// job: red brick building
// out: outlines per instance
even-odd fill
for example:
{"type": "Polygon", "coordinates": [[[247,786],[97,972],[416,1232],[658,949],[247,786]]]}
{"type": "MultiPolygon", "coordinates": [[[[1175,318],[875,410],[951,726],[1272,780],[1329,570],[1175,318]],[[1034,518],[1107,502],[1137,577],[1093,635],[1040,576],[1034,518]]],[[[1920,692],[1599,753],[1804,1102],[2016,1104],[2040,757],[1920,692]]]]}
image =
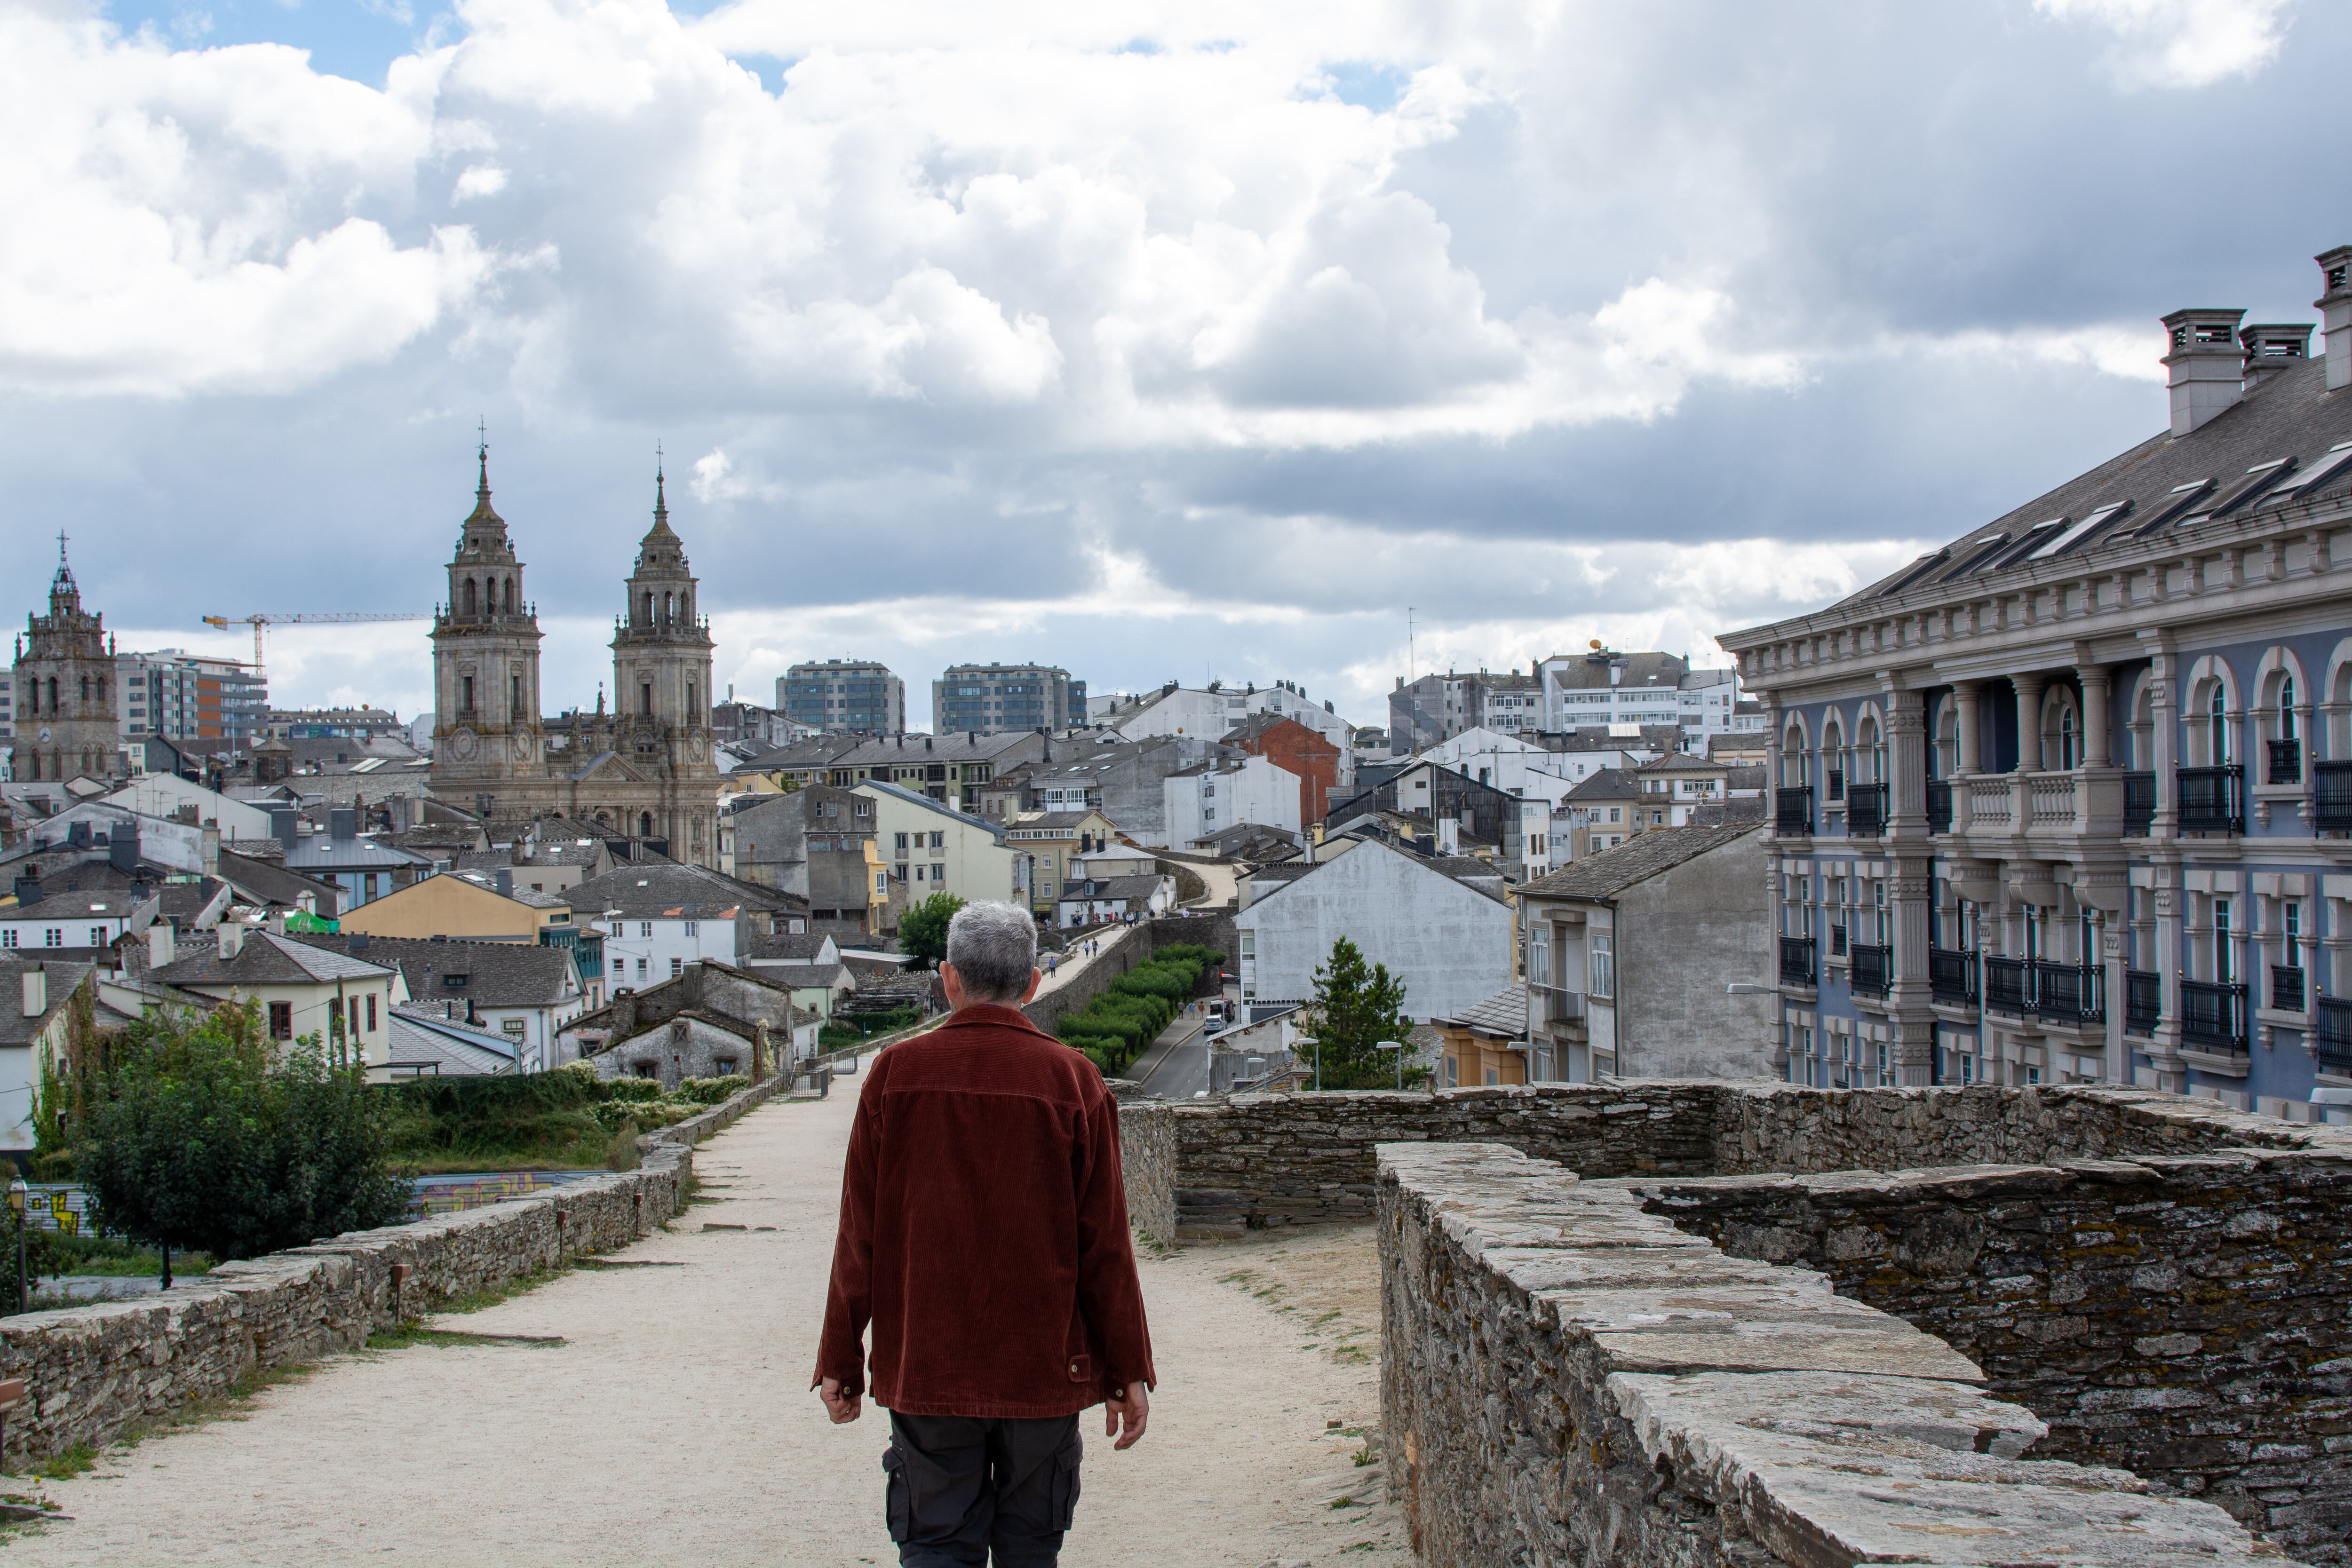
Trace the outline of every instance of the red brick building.
{"type": "Polygon", "coordinates": [[[1288,717],[1262,712],[1252,716],[1223,737],[1224,743],[1261,757],[1299,778],[1301,822],[1307,825],[1321,820],[1327,811],[1330,793],[1338,782],[1339,749],[1315,731],[1288,717]]]}

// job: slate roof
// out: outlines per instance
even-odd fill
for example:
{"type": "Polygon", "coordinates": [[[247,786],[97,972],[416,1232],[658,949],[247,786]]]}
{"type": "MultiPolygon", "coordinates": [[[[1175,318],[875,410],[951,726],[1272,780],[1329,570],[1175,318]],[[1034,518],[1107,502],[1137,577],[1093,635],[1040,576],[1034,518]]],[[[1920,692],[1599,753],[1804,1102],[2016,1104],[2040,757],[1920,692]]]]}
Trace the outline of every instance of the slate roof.
{"type": "Polygon", "coordinates": [[[984,830],[1000,843],[1004,842],[1005,826],[966,813],[905,786],[880,779],[867,779],[856,786],[859,789],[873,789],[885,792],[892,798],[914,804],[934,812],[984,830]]]}
{"type": "Polygon", "coordinates": [[[836,988],[855,985],[847,967],[841,964],[782,964],[760,961],[755,967],[763,977],[794,988],[836,988]]]}
{"type": "MultiPolygon", "coordinates": [[[[2326,392],[2324,355],[2286,361],[2237,402],[2185,436],[2174,438],[2167,429],[1839,602],[1841,607],[1916,589],[1931,591],[1965,579],[1990,580],[2065,534],[2055,528],[2031,545],[2026,534],[2053,522],[2085,524],[2105,507],[2129,502],[2129,509],[2109,517],[2059,552],[2071,559],[2089,556],[2146,533],[2152,537],[2177,532],[2230,501],[2255,466],[2291,457],[2306,475],[2338,444],[2352,442],[2352,399],[2326,392]],[[2210,482],[2210,490],[2176,492],[2177,487],[2210,482]]],[[[2297,493],[2298,478],[2291,473],[2231,515],[2252,515],[2266,507],[2339,494],[2352,484],[2352,463],[2346,463],[2310,490],[2297,493]]]]}
{"type": "Polygon", "coordinates": [[[751,938],[745,956],[750,959],[799,963],[815,963],[820,957],[826,944],[834,939],[825,933],[758,934],[751,938]]]}
{"type": "Polygon", "coordinates": [[[1598,852],[1526,884],[1518,891],[1526,897],[1609,898],[1648,878],[1737,841],[1760,830],[1756,823],[1734,822],[1717,826],[1654,829],[1630,836],[1623,844],[1598,852]]]}
{"type": "Polygon", "coordinates": [[[730,919],[745,908],[770,911],[806,909],[806,900],[700,868],[674,862],[627,863],[556,894],[583,921],[593,920],[612,909],[629,918],[730,919]]]}
{"type": "MultiPolygon", "coordinates": [[[[0,917],[31,918],[47,915],[68,918],[95,914],[112,917],[158,895],[166,877],[176,874],[163,867],[146,867],[143,876],[123,873],[103,858],[83,859],[90,852],[79,850],[46,852],[9,862],[5,870],[17,875],[37,867],[40,870],[41,898],[37,902],[19,905],[13,894],[0,894],[0,917]]],[[[12,884],[0,879],[0,889],[12,884]]]]}
{"type": "Polygon", "coordinates": [[[218,861],[222,879],[249,902],[267,906],[296,908],[301,893],[313,894],[316,913],[323,917],[334,917],[340,907],[340,889],[334,884],[291,871],[275,862],[247,857],[223,850],[218,861]]]}
{"type": "Polygon", "coordinates": [[[1601,768],[1572,788],[1563,799],[1567,802],[1588,803],[1596,800],[1633,800],[1639,797],[1632,771],[1615,768],[1601,768]]]}
{"type": "Polygon", "coordinates": [[[0,1046],[27,1046],[61,1011],[93,967],[91,963],[65,961],[53,957],[29,957],[21,951],[0,954],[0,1046]],[[47,1008],[36,1018],[23,1017],[22,998],[23,973],[37,964],[47,972],[47,1008]]]}
{"type": "Polygon", "coordinates": [[[1738,798],[1697,807],[1690,813],[1690,826],[1713,827],[1735,823],[1759,823],[1766,819],[1765,802],[1761,796],[1738,798]]]}
{"type": "Polygon", "coordinates": [[[1165,879],[1159,873],[1099,878],[1066,882],[1061,896],[1066,901],[1146,901],[1163,886],[1165,879]]]}
{"type": "Polygon", "coordinates": [[[1632,652],[1601,655],[1572,656],[1568,663],[1549,672],[1553,688],[1562,691],[1604,689],[1615,686],[1627,690],[1677,690],[1682,677],[1689,672],[1688,661],[1678,656],[1657,652],[1632,652]],[[1622,662],[1622,674],[1612,682],[1612,673],[1613,662],[1622,662]]]}
{"type": "Polygon", "coordinates": [[[324,871],[384,871],[414,866],[430,866],[436,857],[413,852],[362,835],[339,841],[327,834],[314,834],[298,839],[286,854],[287,868],[301,872],[324,871]]]}
{"type": "MultiPolygon", "coordinates": [[[[411,999],[420,1004],[469,998],[478,1008],[525,1008],[555,1006],[564,998],[572,961],[568,949],[533,944],[365,936],[362,956],[368,962],[400,968],[411,999]],[[454,986],[446,982],[454,977],[464,982],[454,986]]],[[[288,939],[347,957],[355,934],[307,933],[288,939]]]]}
{"type": "Polygon", "coordinates": [[[362,960],[264,930],[248,930],[236,957],[223,961],[215,947],[176,959],[173,963],[151,972],[153,978],[166,985],[187,987],[211,987],[331,983],[336,980],[374,979],[392,974],[392,966],[362,960]]]}
{"type": "Polygon", "coordinates": [[[1040,829],[1044,830],[1065,829],[1075,830],[1090,817],[1100,816],[1099,812],[1092,810],[1066,810],[1031,813],[1011,821],[1007,827],[1015,830],[1040,829]]]}
{"type": "Polygon", "coordinates": [[[1528,1034],[1528,991],[1525,984],[1515,984],[1452,1018],[1435,1021],[1502,1040],[1525,1040],[1528,1034]]]}
{"type": "Polygon", "coordinates": [[[451,1020],[437,1011],[404,1004],[391,1009],[388,1027],[391,1068],[411,1070],[428,1069],[433,1076],[476,1076],[514,1072],[517,1066],[517,1048],[499,1034],[451,1020]]]}
{"type": "Polygon", "coordinates": [[[1635,770],[1638,774],[1685,772],[1702,774],[1723,772],[1728,765],[1705,758],[1676,752],[1670,752],[1649,761],[1639,764],[1635,770]]]}

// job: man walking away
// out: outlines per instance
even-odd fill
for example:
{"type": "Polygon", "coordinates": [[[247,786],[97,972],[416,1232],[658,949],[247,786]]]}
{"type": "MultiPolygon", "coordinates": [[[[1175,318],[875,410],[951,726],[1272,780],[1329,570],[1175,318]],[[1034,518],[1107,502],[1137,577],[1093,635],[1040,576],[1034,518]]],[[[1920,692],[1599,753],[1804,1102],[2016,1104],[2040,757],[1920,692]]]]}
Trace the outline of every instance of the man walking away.
{"type": "Polygon", "coordinates": [[[883,1049],[869,1067],[850,1138],[828,1301],[814,1383],[835,1424],[857,1420],[867,1379],[861,1339],[872,1323],[872,1394],[890,1413],[891,1440],[883,1456],[887,1530],[913,1568],[1053,1568],[1079,1496],[1079,1412],[1104,1403],[1106,1433],[1124,1450],[1144,1436],[1155,1373],[1127,1218],[1116,1103],[1087,1058],[1034,1028],[1018,1009],[1038,988],[1034,918],[1011,903],[976,903],[952,917],[940,977],[953,1013],[940,1028],[883,1049]]]}

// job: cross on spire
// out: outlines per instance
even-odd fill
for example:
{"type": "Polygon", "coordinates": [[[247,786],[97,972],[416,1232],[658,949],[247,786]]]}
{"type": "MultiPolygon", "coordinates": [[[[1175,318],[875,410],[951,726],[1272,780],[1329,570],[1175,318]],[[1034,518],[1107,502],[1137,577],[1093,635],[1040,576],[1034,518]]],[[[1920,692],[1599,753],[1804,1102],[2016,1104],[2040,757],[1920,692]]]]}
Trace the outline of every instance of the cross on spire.
{"type": "Polygon", "coordinates": [[[664,466],[664,455],[661,443],[657,440],[656,450],[656,503],[654,513],[657,525],[666,522],[667,515],[664,466]]]}

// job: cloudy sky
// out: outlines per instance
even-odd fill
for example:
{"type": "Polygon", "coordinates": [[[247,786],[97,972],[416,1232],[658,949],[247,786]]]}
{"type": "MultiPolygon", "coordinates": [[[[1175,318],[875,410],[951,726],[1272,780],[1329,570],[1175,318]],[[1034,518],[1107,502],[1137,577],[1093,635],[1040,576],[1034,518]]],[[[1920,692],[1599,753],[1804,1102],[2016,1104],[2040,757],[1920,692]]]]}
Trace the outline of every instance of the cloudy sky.
{"type": "MultiPolygon", "coordinates": [[[[2317,250],[2352,238],[2339,120],[2352,8],[2281,0],[1988,0],[1933,5],[1192,0],[1016,5],[589,0],[0,0],[0,465],[16,615],[34,607],[65,528],[86,594],[130,644],[247,649],[198,625],[205,612],[429,610],[471,489],[478,419],[542,618],[550,704],[590,703],[663,446],[674,513],[717,623],[719,680],[761,700],[796,658],[883,657],[921,688],[950,661],[1049,659],[1109,691],[1168,679],[1293,680],[1368,723],[1407,664],[1410,610],[1422,665],[1505,666],[1597,638],[1719,661],[1712,633],[1811,608],[2156,430],[2164,420],[2158,315],[2183,305],[2247,306],[2258,319],[2311,319],[2317,250]]],[[[278,700],[428,706],[421,626],[278,633],[270,664],[278,700]]]]}

